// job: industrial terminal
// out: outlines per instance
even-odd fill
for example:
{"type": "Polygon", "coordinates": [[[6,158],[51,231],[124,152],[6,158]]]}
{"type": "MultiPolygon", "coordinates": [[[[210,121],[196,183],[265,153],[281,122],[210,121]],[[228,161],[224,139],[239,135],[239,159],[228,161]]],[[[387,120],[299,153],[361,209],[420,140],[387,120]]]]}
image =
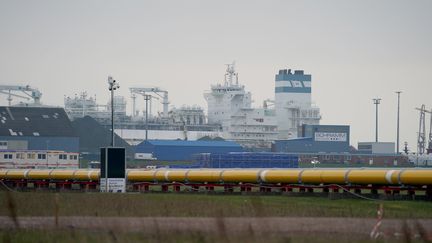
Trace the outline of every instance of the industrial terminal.
{"type": "Polygon", "coordinates": [[[432,242],[432,105],[431,101],[432,27],[432,1],[383,0],[379,1],[226,1],[135,1],[46,1],[0,1],[0,242],[88,243],[93,242],[113,243],[134,242],[190,243],[373,242],[432,242]]]}
{"type": "MultiPolygon", "coordinates": [[[[245,158],[255,159],[262,155],[285,154],[297,157],[300,165],[343,166],[402,167],[427,166],[432,165],[431,150],[424,148],[432,146],[431,136],[426,142],[425,131],[425,116],[429,113],[423,105],[420,110],[420,128],[417,153],[399,152],[394,142],[361,142],[355,146],[350,143],[350,129],[355,129],[346,124],[320,124],[321,116],[320,109],[312,101],[312,75],[300,70],[282,69],[276,73],[274,81],[274,97],[265,100],[261,107],[252,107],[252,95],[241,82],[235,68],[235,63],[227,65],[226,72],[221,82],[211,85],[210,90],[204,92],[204,98],[207,103],[207,108],[190,105],[169,108],[169,91],[158,87],[129,87],[132,103],[132,113],[127,113],[127,101],[125,97],[113,95],[112,100],[104,104],[98,104],[96,97],[89,96],[87,91],[73,97],[64,96],[64,107],[49,107],[41,103],[42,92],[30,86],[4,85],[0,87],[10,106],[0,107],[0,128],[1,168],[79,168],[79,161],[70,162],[70,158],[79,158],[82,162],[80,167],[94,165],[100,160],[99,148],[110,144],[112,126],[114,130],[114,143],[127,149],[127,161],[137,161],[131,165],[142,167],[157,165],[162,167],[163,162],[170,161],[171,167],[188,161],[190,166],[198,166],[206,163],[199,160],[206,154],[224,154],[228,156],[232,153],[242,153],[245,158]],[[32,154],[46,158],[31,162],[22,160],[32,154]],[[143,99],[146,105],[142,111],[137,105],[137,99],[143,99]],[[163,110],[154,110],[154,102],[160,102],[163,110]]],[[[280,167],[279,162],[275,162],[275,167],[280,167]]],[[[274,167],[270,164],[257,165],[274,167]]]]}
{"type": "MultiPolygon", "coordinates": [[[[345,190],[371,190],[376,193],[388,187],[390,192],[405,190],[411,197],[418,191],[432,195],[430,188],[426,186],[431,181],[430,170],[415,168],[432,166],[432,140],[425,141],[425,122],[427,111],[423,105],[420,110],[420,122],[417,153],[409,153],[407,147],[400,153],[396,142],[378,142],[378,109],[376,118],[376,141],[361,142],[353,146],[350,141],[352,127],[348,124],[321,124],[321,111],[312,101],[312,75],[302,70],[281,69],[276,73],[274,81],[274,97],[265,100],[260,107],[252,107],[252,95],[242,83],[233,63],[227,65],[226,72],[221,82],[211,85],[210,90],[203,93],[207,108],[188,105],[169,108],[169,91],[158,87],[129,87],[132,100],[132,112],[128,115],[126,98],[114,95],[120,84],[113,78],[108,77],[111,100],[105,104],[98,104],[96,99],[83,92],[78,96],[64,98],[64,107],[52,107],[43,105],[40,90],[27,86],[1,86],[2,93],[6,95],[9,106],[0,107],[0,177],[11,186],[21,188],[30,182],[42,187],[69,188],[74,184],[87,190],[116,191],[125,192],[127,184],[130,191],[149,191],[152,186],[161,185],[161,191],[178,190],[186,184],[197,190],[202,187],[211,192],[221,186],[226,191],[253,191],[255,187],[264,192],[280,190],[279,184],[284,184],[283,191],[306,190],[304,184],[312,184],[307,190],[338,191],[341,184],[345,185],[345,190]],[[145,101],[145,108],[142,112],[137,104],[139,97],[145,101]],[[33,99],[30,103],[11,103],[18,99],[33,99]],[[162,110],[153,110],[153,102],[161,102],[162,110]],[[116,173],[117,178],[108,178],[109,173],[116,173]],[[106,171],[110,162],[113,169],[106,171]]],[[[378,107],[379,99],[375,99],[374,104],[378,107]]]]}

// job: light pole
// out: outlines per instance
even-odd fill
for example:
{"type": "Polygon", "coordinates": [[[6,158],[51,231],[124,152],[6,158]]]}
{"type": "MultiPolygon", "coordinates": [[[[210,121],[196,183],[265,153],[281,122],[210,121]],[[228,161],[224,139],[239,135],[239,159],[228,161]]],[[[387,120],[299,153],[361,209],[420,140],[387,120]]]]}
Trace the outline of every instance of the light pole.
{"type": "Polygon", "coordinates": [[[145,122],[145,139],[147,142],[148,138],[148,102],[151,98],[151,95],[144,95],[144,97],[146,105],[145,122]]]}
{"type": "Polygon", "coordinates": [[[399,139],[400,141],[399,137],[400,133],[399,135],[400,129],[400,94],[403,92],[399,91],[396,91],[398,104],[397,107],[397,139],[396,144],[397,144],[396,146],[397,154],[399,154],[399,139]]]}
{"type": "Polygon", "coordinates": [[[376,135],[375,142],[378,142],[378,106],[380,103],[381,99],[380,98],[376,98],[372,100],[374,101],[374,103],[376,106],[376,135]]]}
{"type": "Polygon", "coordinates": [[[115,90],[120,88],[119,84],[110,76],[108,76],[109,91],[111,92],[111,146],[113,147],[115,146],[114,137],[114,92],[115,90]]]}

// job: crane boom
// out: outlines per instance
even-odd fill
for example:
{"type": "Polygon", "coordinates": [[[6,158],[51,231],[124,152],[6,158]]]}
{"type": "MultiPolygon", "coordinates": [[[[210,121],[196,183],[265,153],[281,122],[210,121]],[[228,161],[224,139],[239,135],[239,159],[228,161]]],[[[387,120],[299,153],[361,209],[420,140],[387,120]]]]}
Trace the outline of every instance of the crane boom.
{"type": "MultiPolygon", "coordinates": [[[[168,91],[162,89],[157,87],[146,87],[148,88],[142,87],[131,87],[129,89],[132,94],[132,95],[137,94],[139,94],[145,96],[147,92],[148,93],[153,93],[162,98],[163,110],[163,117],[166,118],[168,117],[168,107],[169,103],[168,98],[168,91]]],[[[133,112],[133,116],[137,115],[136,114],[136,111],[134,110],[133,112]]],[[[134,103],[133,105],[134,109],[135,109],[135,99],[133,99],[134,103]]]]}
{"type": "Polygon", "coordinates": [[[14,85],[0,85],[0,93],[8,95],[7,99],[10,107],[12,101],[12,97],[16,97],[25,99],[29,100],[30,98],[34,100],[34,104],[39,105],[42,94],[38,89],[30,87],[29,85],[24,86],[14,85]],[[18,92],[23,94],[25,95],[20,95],[13,92],[18,92]]]}

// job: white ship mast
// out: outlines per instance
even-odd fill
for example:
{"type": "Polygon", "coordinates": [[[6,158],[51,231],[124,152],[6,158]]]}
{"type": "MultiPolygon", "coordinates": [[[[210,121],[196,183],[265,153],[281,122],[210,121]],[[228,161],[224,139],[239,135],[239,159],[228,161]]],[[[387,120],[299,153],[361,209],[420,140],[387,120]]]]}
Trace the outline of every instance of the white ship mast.
{"type": "Polygon", "coordinates": [[[225,86],[234,86],[233,81],[235,78],[235,85],[237,86],[239,85],[238,80],[238,74],[235,70],[235,61],[231,64],[226,64],[227,67],[225,75],[225,79],[224,82],[225,86]]]}

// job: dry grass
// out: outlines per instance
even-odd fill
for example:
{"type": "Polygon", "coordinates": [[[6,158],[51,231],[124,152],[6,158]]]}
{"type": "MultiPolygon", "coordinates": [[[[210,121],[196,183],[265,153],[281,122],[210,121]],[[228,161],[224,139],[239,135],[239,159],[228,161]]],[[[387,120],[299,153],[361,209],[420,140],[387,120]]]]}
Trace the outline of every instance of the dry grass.
{"type": "MultiPolygon", "coordinates": [[[[153,217],[272,217],[292,216],[297,217],[376,217],[377,202],[355,199],[348,199],[330,200],[326,198],[306,197],[271,196],[214,195],[194,194],[112,194],[90,193],[58,193],[38,192],[10,193],[0,192],[0,215],[7,216],[12,212],[17,216],[88,216],[153,217]]],[[[432,218],[432,204],[428,202],[406,201],[384,201],[386,218],[432,218]]]]}

